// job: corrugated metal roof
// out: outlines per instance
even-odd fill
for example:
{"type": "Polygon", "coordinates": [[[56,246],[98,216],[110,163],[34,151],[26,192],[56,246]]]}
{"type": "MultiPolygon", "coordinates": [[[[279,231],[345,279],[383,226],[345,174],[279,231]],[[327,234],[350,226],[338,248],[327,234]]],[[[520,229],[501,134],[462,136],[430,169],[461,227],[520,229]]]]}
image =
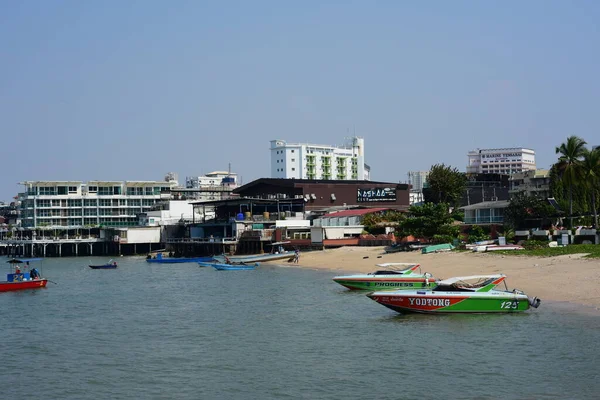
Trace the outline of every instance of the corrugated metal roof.
{"type": "Polygon", "coordinates": [[[357,209],[347,210],[331,213],[326,214],[322,216],[322,218],[337,217],[343,217],[358,216],[378,212],[389,210],[389,208],[368,208],[366,209],[357,209]]]}

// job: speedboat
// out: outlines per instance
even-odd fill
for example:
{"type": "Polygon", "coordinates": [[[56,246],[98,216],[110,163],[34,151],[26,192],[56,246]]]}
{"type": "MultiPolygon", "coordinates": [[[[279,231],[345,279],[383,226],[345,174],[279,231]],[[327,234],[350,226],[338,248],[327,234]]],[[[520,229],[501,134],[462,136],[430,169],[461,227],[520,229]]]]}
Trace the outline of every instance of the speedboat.
{"type": "Polygon", "coordinates": [[[18,290],[44,288],[47,284],[48,280],[39,276],[39,273],[36,268],[32,268],[28,271],[27,269],[30,268],[30,262],[43,260],[38,258],[39,259],[12,259],[7,261],[11,266],[10,273],[7,274],[7,281],[0,281],[0,292],[18,290]]]}
{"type": "Polygon", "coordinates": [[[429,313],[511,313],[527,311],[530,307],[538,308],[541,300],[536,297],[531,298],[521,291],[516,289],[509,291],[505,281],[507,275],[501,274],[494,275],[480,275],[461,277],[455,277],[444,280],[438,281],[436,286],[430,290],[399,290],[391,292],[385,291],[372,292],[366,295],[373,300],[395,311],[402,313],[408,312],[429,313]],[[499,290],[495,288],[503,282],[506,290],[499,290]]]}
{"type": "Polygon", "coordinates": [[[388,290],[411,289],[427,288],[434,284],[437,280],[429,273],[421,273],[420,264],[410,263],[385,263],[376,265],[382,269],[371,273],[342,276],[337,276],[333,278],[334,281],[352,290],[388,290]]]}

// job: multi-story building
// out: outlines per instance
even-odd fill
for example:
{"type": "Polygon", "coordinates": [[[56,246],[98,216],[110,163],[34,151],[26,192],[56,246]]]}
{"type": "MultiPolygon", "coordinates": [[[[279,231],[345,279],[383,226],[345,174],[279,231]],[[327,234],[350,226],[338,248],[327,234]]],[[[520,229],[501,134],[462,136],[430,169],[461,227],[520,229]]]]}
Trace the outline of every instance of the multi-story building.
{"type": "Polygon", "coordinates": [[[177,186],[177,181],[90,181],[86,183],[79,181],[33,181],[21,182],[25,187],[25,191],[19,194],[19,207],[22,226],[26,228],[49,227],[57,227],[74,228],[88,226],[110,226],[114,227],[138,225],[138,214],[147,212],[158,202],[169,199],[171,189],[177,186]]]}
{"type": "Polygon", "coordinates": [[[509,193],[511,196],[519,192],[524,192],[529,196],[534,196],[542,199],[546,199],[550,197],[550,183],[549,170],[539,169],[540,170],[523,171],[525,172],[516,173],[510,176],[509,180],[510,184],[509,193]]]}
{"type": "Polygon", "coordinates": [[[408,171],[408,183],[412,186],[411,191],[422,192],[425,183],[426,183],[428,175],[429,175],[429,171],[408,171]]]}
{"type": "Polygon", "coordinates": [[[348,143],[340,147],[305,143],[288,143],[283,140],[271,140],[271,178],[287,178],[321,180],[370,180],[370,167],[365,164],[364,149],[364,139],[359,137],[352,137],[348,143]]]}
{"type": "Polygon", "coordinates": [[[467,173],[488,173],[509,174],[536,169],[535,156],[535,151],[530,149],[522,148],[500,148],[496,149],[479,149],[468,152],[468,158],[467,173]]]}
{"type": "Polygon", "coordinates": [[[238,186],[237,181],[237,174],[226,171],[214,171],[205,175],[201,176],[186,177],[186,182],[185,189],[175,189],[176,193],[183,195],[187,198],[199,201],[203,201],[222,200],[230,197],[233,190],[238,186]]]}

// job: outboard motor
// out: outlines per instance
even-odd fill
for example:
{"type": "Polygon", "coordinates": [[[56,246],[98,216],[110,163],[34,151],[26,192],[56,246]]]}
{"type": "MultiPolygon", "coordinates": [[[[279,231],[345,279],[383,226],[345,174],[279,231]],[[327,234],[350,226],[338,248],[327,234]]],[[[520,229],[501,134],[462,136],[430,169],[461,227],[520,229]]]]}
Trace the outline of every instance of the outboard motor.
{"type": "Polygon", "coordinates": [[[529,303],[531,307],[536,308],[538,308],[540,304],[541,301],[542,300],[536,297],[532,297],[534,298],[528,298],[529,303]]]}

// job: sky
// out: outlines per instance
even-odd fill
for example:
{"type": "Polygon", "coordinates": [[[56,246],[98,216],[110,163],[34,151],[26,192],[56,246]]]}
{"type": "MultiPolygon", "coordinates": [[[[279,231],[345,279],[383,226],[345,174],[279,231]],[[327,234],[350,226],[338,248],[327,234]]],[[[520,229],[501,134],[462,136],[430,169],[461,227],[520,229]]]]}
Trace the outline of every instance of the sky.
{"type": "Polygon", "coordinates": [[[355,134],[365,138],[365,157],[375,181],[405,182],[410,170],[428,170],[433,164],[444,163],[465,171],[468,151],[478,148],[523,147],[535,149],[538,168],[548,168],[556,159],[554,148],[571,135],[581,136],[592,145],[600,145],[600,31],[600,1],[518,1],[283,1],[49,0],[0,1],[0,131],[3,165],[0,175],[0,200],[9,201],[23,188],[17,183],[28,180],[161,180],[168,171],[177,172],[181,183],[186,177],[231,168],[245,183],[270,174],[270,139],[333,145],[343,144],[344,138],[355,134]]]}

